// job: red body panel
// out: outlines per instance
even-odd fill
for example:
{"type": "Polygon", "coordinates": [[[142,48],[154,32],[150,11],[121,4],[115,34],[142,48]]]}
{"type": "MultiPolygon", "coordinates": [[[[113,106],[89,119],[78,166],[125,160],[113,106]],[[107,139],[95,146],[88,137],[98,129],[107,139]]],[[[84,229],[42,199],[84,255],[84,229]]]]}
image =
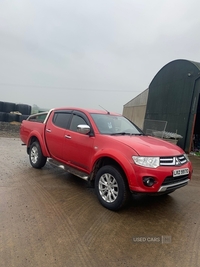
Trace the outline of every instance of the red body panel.
{"type": "MultiPolygon", "coordinates": [[[[91,110],[75,109],[77,111],[82,112],[89,120],[94,132],[93,136],[86,135],[58,127],[51,121],[56,110],[74,110],[73,108],[63,108],[52,110],[45,123],[34,122],[26,120],[22,122],[20,133],[21,139],[28,147],[32,138],[37,138],[40,144],[44,156],[50,157],[77,169],[90,175],[97,161],[104,157],[111,158],[119,164],[125,173],[129,186],[130,190],[141,192],[157,192],[162,184],[165,178],[173,175],[173,170],[180,168],[177,166],[160,166],[157,168],[152,168],[142,167],[135,164],[131,156],[167,157],[178,156],[184,154],[183,150],[177,146],[156,138],[145,136],[123,135],[104,135],[99,132],[90,114],[91,110]],[[151,187],[146,187],[143,183],[143,177],[149,177],[147,176],[155,177],[156,183],[151,187]]],[[[186,162],[181,168],[189,168],[189,179],[191,178],[192,170],[191,162],[186,162]]],[[[99,113],[105,114],[105,112],[103,111],[99,113]]],[[[98,111],[92,111],[94,113],[98,111]]]]}

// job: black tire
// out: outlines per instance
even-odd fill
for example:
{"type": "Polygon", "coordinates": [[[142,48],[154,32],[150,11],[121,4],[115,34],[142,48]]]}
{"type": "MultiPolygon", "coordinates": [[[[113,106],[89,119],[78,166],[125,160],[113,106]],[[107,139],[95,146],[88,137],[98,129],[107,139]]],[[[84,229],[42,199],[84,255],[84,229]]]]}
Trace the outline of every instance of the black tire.
{"type": "Polygon", "coordinates": [[[125,206],[125,204],[129,201],[130,197],[130,192],[127,183],[125,179],[118,169],[112,166],[108,165],[106,165],[99,169],[96,176],[95,181],[95,189],[98,199],[102,205],[106,208],[110,210],[116,211],[125,206]]]}
{"type": "Polygon", "coordinates": [[[31,106],[24,104],[16,104],[16,111],[18,111],[23,115],[30,115],[31,113],[31,106]]]}
{"type": "Polygon", "coordinates": [[[0,101],[0,112],[4,112],[4,102],[0,101]]]}
{"type": "Polygon", "coordinates": [[[5,122],[6,117],[6,113],[4,112],[0,112],[0,121],[5,122]]]}
{"type": "Polygon", "coordinates": [[[32,143],[29,150],[29,159],[32,166],[33,167],[37,169],[39,169],[43,167],[46,163],[47,158],[44,156],[43,156],[41,148],[38,142],[36,141],[32,143]]]}
{"type": "Polygon", "coordinates": [[[15,111],[16,111],[16,104],[15,103],[5,102],[4,103],[4,112],[9,113],[15,111]]]}
{"type": "Polygon", "coordinates": [[[6,122],[11,122],[16,121],[17,123],[18,119],[18,115],[16,114],[11,113],[7,113],[6,116],[6,122]]]}

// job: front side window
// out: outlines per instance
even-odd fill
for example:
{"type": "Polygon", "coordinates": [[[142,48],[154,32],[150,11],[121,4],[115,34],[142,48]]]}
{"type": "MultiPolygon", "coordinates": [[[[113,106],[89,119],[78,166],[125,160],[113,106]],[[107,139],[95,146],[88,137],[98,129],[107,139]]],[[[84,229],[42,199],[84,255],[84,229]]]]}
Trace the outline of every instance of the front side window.
{"type": "Polygon", "coordinates": [[[91,114],[92,117],[99,130],[100,133],[104,134],[119,135],[117,134],[126,135],[124,134],[131,135],[139,135],[143,134],[141,130],[131,122],[129,120],[122,116],[106,114],[91,114]]]}
{"type": "Polygon", "coordinates": [[[86,122],[81,116],[74,114],[72,118],[72,120],[70,126],[70,130],[75,131],[77,131],[77,126],[80,125],[88,125],[86,122]]]}

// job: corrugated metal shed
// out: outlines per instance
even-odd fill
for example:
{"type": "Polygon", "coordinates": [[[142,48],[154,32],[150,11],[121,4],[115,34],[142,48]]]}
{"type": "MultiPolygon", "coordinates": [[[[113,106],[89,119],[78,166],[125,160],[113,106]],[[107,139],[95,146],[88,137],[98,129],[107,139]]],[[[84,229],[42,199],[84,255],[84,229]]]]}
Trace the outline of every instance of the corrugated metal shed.
{"type": "MultiPolygon", "coordinates": [[[[163,67],[155,76],[150,84],[146,111],[145,120],[160,120],[167,121],[167,126],[166,131],[173,132],[177,132],[184,137],[178,141],[178,145],[188,152],[191,150],[192,143],[195,126],[200,123],[199,119],[197,120],[199,102],[200,86],[200,63],[182,59],[178,60],[174,60],[163,67]]],[[[144,123],[144,128],[146,127],[144,123]]]]}

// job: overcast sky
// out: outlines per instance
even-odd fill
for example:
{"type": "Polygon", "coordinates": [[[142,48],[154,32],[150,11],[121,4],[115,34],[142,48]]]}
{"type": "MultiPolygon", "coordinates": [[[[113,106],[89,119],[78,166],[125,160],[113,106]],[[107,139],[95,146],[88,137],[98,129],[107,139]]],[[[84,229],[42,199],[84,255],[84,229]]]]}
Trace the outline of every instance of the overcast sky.
{"type": "Polygon", "coordinates": [[[122,113],[123,105],[135,97],[147,88],[155,75],[166,64],[177,59],[186,59],[200,62],[200,18],[199,14],[200,6],[200,0],[144,0],[138,1],[130,0],[10,0],[0,0],[0,101],[23,103],[31,105],[36,104],[41,107],[48,108],[67,106],[85,107],[99,109],[99,105],[111,111],[122,113]]]}

